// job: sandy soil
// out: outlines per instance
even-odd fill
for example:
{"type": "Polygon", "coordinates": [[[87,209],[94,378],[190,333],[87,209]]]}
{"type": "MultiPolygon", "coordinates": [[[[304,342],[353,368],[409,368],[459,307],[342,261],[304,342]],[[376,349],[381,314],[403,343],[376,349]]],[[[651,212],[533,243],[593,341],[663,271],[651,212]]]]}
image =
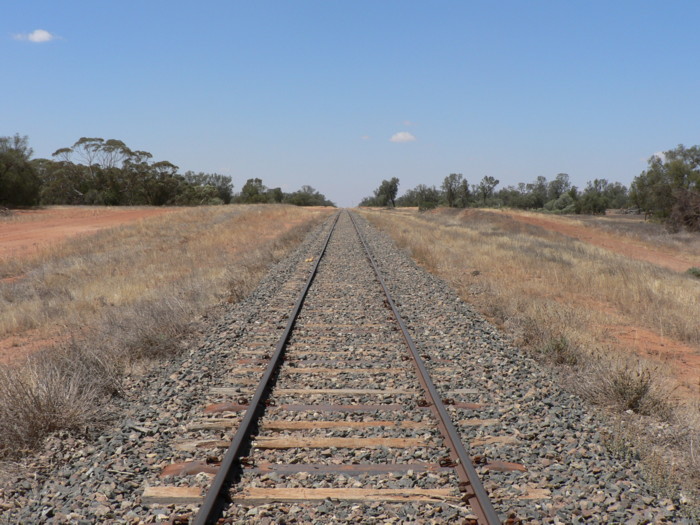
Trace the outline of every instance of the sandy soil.
{"type": "Polygon", "coordinates": [[[124,207],[67,207],[62,206],[33,210],[15,210],[11,217],[0,219],[0,259],[4,258],[30,255],[48,244],[56,243],[76,235],[93,233],[99,230],[174,211],[182,208],[124,207]]]}
{"type": "MultiPolygon", "coordinates": [[[[633,352],[644,358],[661,364],[671,370],[681,387],[677,394],[683,397],[694,399],[700,398],[700,351],[696,348],[664,336],[649,329],[624,322],[612,306],[586,301],[586,306],[600,310],[609,315],[610,324],[600,327],[601,333],[607,334],[609,341],[617,348],[625,352],[633,352]]],[[[537,226],[575,238],[579,240],[634,259],[645,261],[683,273],[692,266],[700,267],[700,260],[692,255],[668,248],[653,246],[648,243],[622,235],[616,235],[591,226],[582,225],[564,217],[553,217],[509,211],[504,213],[518,221],[537,226]]],[[[580,301],[580,298],[571,297],[567,300],[580,301]]]]}

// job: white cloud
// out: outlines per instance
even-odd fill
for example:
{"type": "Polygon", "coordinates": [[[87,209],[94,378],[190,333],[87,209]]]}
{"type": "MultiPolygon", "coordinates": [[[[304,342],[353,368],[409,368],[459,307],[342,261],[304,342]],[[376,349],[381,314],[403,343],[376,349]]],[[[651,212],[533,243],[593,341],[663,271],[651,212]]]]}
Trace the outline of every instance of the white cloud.
{"type": "Polygon", "coordinates": [[[13,37],[18,40],[25,40],[36,43],[41,43],[50,41],[56,39],[57,37],[51,33],[45,30],[41,29],[37,29],[27,34],[17,34],[13,37]]]}
{"type": "Polygon", "coordinates": [[[361,140],[365,141],[370,140],[370,136],[366,135],[360,136],[361,140]]]}
{"type": "Polygon", "coordinates": [[[416,140],[416,137],[410,133],[405,131],[403,131],[394,134],[390,139],[391,142],[399,143],[406,142],[411,142],[416,140]]]}
{"type": "Polygon", "coordinates": [[[407,126],[412,126],[416,124],[412,121],[406,120],[404,122],[403,120],[403,125],[409,127],[407,126]]]}

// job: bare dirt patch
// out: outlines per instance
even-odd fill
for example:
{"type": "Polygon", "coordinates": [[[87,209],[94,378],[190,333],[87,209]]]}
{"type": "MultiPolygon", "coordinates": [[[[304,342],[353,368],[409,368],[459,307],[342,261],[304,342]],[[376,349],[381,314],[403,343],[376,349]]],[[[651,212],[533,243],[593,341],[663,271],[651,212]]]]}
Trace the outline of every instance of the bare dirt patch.
{"type": "Polygon", "coordinates": [[[0,221],[0,258],[28,256],[47,246],[77,235],[93,233],[102,229],[116,226],[175,211],[182,208],[127,207],[123,208],[95,207],[74,207],[61,206],[32,210],[13,210],[12,215],[0,221]]]}

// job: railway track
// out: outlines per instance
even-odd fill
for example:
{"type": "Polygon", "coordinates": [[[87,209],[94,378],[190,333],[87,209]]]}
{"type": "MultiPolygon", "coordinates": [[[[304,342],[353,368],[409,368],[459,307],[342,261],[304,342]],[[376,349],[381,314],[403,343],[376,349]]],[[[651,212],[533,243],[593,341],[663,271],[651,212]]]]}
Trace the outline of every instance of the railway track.
{"type": "MultiPolygon", "coordinates": [[[[176,483],[147,488],[142,497],[145,503],[200,504],[196,517],[183,511],[179,522],[201,524],[247,520],[253,517],[282,515],[300,506],[318,506],[329,517],[352,519],[378,508],[400,517],[419,519],[424,509],[449,508],[453,516],[475,523],[501,523],[450,417],[480,408],[467,400],[471,389],[463,388],[440,394],[432,383],[422,354],[411,338],[350,213],[341,211],[327,233],[322,251],[310,260],[308,274],[291,280],[272,309],[274,316],[260,323],[258,338],[250,341],[244,358],[231,365],[230,384],[213,389],[202,418],[188,427],[192,437],[175,444],[180,454],[161,476],[176,483]],[[300,288],[292,309],[288,304],[300,288]],[[346,504],[334,515],[334,505],[346,504]],[[203,484],[209,486],[202,501],[203,484]]],[[[519,470],[519,465],[495,462],[480,467],[519,470]]],[[[433,373],[451,373],[449,363],[434,363],[433,373]]]]}

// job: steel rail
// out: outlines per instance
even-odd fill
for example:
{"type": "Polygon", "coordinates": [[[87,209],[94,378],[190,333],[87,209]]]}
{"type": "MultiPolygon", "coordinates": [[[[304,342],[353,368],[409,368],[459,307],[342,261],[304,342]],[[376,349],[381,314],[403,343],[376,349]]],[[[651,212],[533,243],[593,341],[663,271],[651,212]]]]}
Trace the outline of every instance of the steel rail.
{"type": "Polygon", "coordinates": [[[340,212],[335,216],[329,232],[318,255],[305,285],[298,297],[285,329],[277,344],[266,370],[262,377],[238,430],[234,436],[232,442],[224,456],[218,471],[193,522],[194,525],[208,525],[216,523],[226,503],[226,499],[222,493],[223,489],[227,486],[237,472],[241,469],[240,458],[245,448],[263,410],[265,400],[268,396],[272,380],[276,373],[282,360],[285,347],[307,294],[316,274],[320,262],[325,252],[338,220],[340,212]]]}
{"type": "Polygon", "coordinates": [[[424,388],[432,410],[438,420],[440,429],[449,448],[453,460],[456,464],[455,468],[461,481],[461,487],[464,491],[466,500],[476,514],[480,524],[489,525],[500,525],[501,521],[492,505],[480,479],[462,442],[458,431],[454,426],[438,392],[432,381],[415,344],[391,296],[369,247],[359,229],[352,213],[349,213],[352,223],[363,246],[367,257],[385,294],[388,303],[401,330],[410,352],[419,380],[424,388]]]}

